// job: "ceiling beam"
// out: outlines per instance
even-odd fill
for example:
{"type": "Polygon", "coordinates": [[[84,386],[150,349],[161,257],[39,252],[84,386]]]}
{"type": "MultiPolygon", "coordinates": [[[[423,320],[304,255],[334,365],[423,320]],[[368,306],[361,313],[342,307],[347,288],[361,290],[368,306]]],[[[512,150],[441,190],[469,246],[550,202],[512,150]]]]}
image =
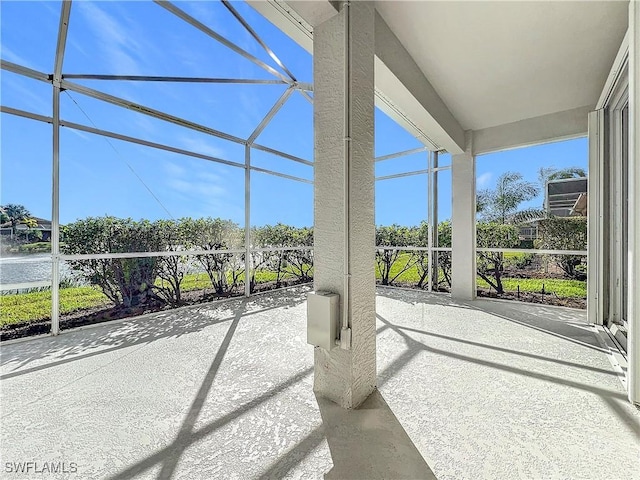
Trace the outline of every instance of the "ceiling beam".
{"type": "Polygon", "coordinates": [[[473,153],[477,155],[546,143],[580,137],[588,134],[588,113],[594,108],[592,104],[578,108],[554,113],[515,122],[473,131],[473,153]]]}
{"type": "Polygon", "coordinates": [[[410,118],[423,133],[435,144],[453,154],[463,153],[465,146],[465,132],[459,123],[454,117],[422,71],[380,15],[376,11],[375,33],[376,71],[376,88],[381,91],[410,118]]]}
{"type": "MultiPolygon", "coordinates": [[[[376,13],[375,34],[376,57],[375,62],[376,88],[376,105],[423,143],[431,150],[444,149],[452,153],[462,153],[464,149],[464,131],[413,59],[378,13],[376,13]]],[[[249,4],[272,23],[309,52],[313,52],[313,27],[325,21],[337,13],[336,3],[323,0],[314,1],[248,0],[249,4]]]]}

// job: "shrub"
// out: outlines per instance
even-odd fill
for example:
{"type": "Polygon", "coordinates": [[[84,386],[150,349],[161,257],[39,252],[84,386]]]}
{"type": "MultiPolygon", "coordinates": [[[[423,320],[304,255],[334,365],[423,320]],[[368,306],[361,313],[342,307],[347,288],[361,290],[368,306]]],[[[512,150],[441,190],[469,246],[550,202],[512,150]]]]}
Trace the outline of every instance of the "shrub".
{"type": "MultiPolygon", "coordinates": [[[[392,285],[394,281],[404,273],[414,267],[418,262],[418,256],[412,251],[408,253],[408,258],[405,264],[392,275],[391,272],[393,266],[403,252],[401,249],[376,249],[376,266],[381,279],[382,285],[392,285]]],[[[380,226],[376,228],[376,247],[415,246],[418,242],[418,229],[415,227],[403,227],[395,224],[390,226],[380,226]]]]}
{"type": "MultiPolygon", "coordinates": [[[[545,249],[568,250],[586,250],[587,246],[587,217],[551,217],[539,221],[538,232],[539,237],[536,241],[536,248],[545,249]]],[[[569,278],[583,280],[586,278],[584,262],[585,262],[585,256],[569,255],[550,255],[555,262],[565,273],[569,278]]]]}
{"type": "MultiPolygon", "coordinates": [[[[258,269],[265,268],[275,273],[275,287],[279,288],[282,284],[283,279],[288,275],[293,275],[297,280],[306,282],[310,280],[313,267],[313,250],[292,250],[280,251],[271,251],[253,252],[252,257],[254,269],[251,278],[251,284],[252,290],[255,283],[255,274],[258,269]]],[[[254,248],[262,248],[266,249],[286,247],[313,246],[313,229],[305,227],[299,228],[279,223],[260,227],[253,227],[252,232],[253,244],[254,248]]]]}
{"type": "MultiPolygon", "coordinates": [[[[201,250],[208,250],[213,251],[234,249],[240,247],[244,242],[243,230],[238,227],[234,222],[218,218],[214,219],[209,217],[197,219],[183,219],[184,236],[189,239],[194,248],[201,250]]],[[[228,294],[236,288],[244,271],[244,256],[231,253],[218,253],[207,255],[196,255],[195,260],[206,272],[216,293],[221,294],[228,294]]]]}
{"type": "MultiPolygon", "coordinates": [[[[516,248],[519,244],[519,228],[514,225],[491,222],[478,222],[476,227],[477,241],[477,246],[481,248],[516,248]]],[[[478,252],[477,271],[479,276],[500,294],[504,293],[504,289],[501,278],[504,267],[504,254],[497,252],[478,252]]]]}
{"type": "MultiPolygon", "coordinates": [[[[64,226],[65,244],[61,247],[64,254],[89,254],[158,251],[162,246],[161,238],[153,224],[146,220],[136,221],[111,217],[90,217],[64,226]]],[[[127,307],[145,302],[150,294],[158,271],[157,258],[147,257],[143,258],[125,258],[74,260],[67,262],[76,277],[100,288],[105,295],[116,304],[127,307]]]]}

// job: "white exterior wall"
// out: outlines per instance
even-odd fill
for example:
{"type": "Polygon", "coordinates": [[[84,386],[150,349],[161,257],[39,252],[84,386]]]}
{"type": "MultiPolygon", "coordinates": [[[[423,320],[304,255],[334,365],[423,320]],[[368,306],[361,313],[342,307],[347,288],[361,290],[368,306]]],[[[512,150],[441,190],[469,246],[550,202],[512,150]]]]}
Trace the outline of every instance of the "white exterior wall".
{"type": "Polygon", "coordinates": [[[588,287],[587,298],[588,322],[594,324],[603,325],[605,321],[604,295],[605,289],[605,257],[608,252],[605,251],[604,226],[605,220],[603,208],[605,187],[604,179],[605,159],[606,155],[604,149],[605,143],[603,139],[605,132],[605,113],[603,108],[589,113],[588,117],[589,123],[589,155],[588,210],[588,232],[587,283],[588,287]]]}
{"type": "Polygon", "coordinates": [[[452,155],[452,248],[452,297],[461,300],[474,300],[476,293],[476,258],[475,254],[476,234],[476,192],[475,157],[472,153],[472,132],[466,132],[466,150],[464,154],[452,155]]]}
{"type": "Polygon", "coordinates": [[[640,90],[640,3],[631,0],[629,7],[629,151],[629,243],[628,260],[629,264],[628,301],[628,326],[629,386],[629,398],[632,403],[640,404],[640,90]]]}
{"type": "Polygon", "coordinates": [[[355,408],[367,398],[376,387],[376,341],[374,249],[375,242],[374,201],[374,7],[368,2],[351,2],[350,49],[351,79],[348,91],[345,87],[346,70],[345,47],[346,8],[314,29],[314,99],[315,165],[314,232],[315,238],[314,289],[339,293],[341,297],[341,319],[343,307],[348,309],[352,338],[351,350],[336,348],[330,351],[316,347],[315,352],[315,376],[314,389],[317,394],[332,400],[345,408],[355,408]],[[350,295],[349,306],[344,306],[344,291],[345,225],[344,210],[347,200],[350,204],[350,232],[349,239],[351,260],[350,295]],[[349,194],[344,193],[345,131],[345,104],[349,100],[351,108],[351,160],[349,194]]]}

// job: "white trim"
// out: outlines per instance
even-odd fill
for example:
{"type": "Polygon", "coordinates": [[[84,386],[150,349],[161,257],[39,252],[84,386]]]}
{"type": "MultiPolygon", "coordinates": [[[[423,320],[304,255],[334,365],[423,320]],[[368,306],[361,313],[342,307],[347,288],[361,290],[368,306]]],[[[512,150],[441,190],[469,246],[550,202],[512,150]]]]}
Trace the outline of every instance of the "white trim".
{"type": "Polygon", "coordinates": [[[161,257],[184,256],[209,255],[226,254],[239,254],[244,253],[244,249],[226,249],[224,250],[188,250],[170,251],[148,252],[134,252],[91,254],[64,254],[58,255],[59,261],[75,261],[88,260],[107,259],[130,258],[144,258],[161,257]]]}
{"type": "Polygon", "coordinates": [[[473,154],[479,155],[550,143],[582,137],[587,135],[588,129],[588,114],[592,109],[591,104],[582,107],[518,121],[511,123],[473,131],[473,154]]]}
{"type": "Polygon", "coordinates": [[[37,281],[35,282],[27,282],[11,284],[0,284],[0,291],[24,290],[27,289],[38,288],[51,287],[52,283],[51,281],[37,281]]]}
{"type": "Polygon", "coordinates": [[[629,55],[630,59],[629,72],[629,123],[629,243],[628,332],[629,384],[628,396],[631,402],[640,405],[640,302],[636,293],[640,291],[640,142],[640,2],[632,1],[629,5],[629,55]]]}
{"type": "Polygon", "coordinates": [[[588,291],[587,298],[587,317],[590,324],[602,325],[605,320],[604,304],[606,296],[604,283],[605,261],[604,241],[605,237],[604,228],[604,194],[605,190],[604,179],[605,139],[604,110],[600,109],[589,114],[589,156],[588,209],[587,228],[588,236],[587,287],[588,291]]]}
{"type": "Polygon", "coordinates": [[[627,30],[619,48],[618,52],[615,58],[608,76],[606,80],[600,96],[595,108],[597,110],[601,109],[608,105],[611,96],[621,74],[621,73],[628,63],[629,53],[629,30],[627,30]]]}
{"type": "Polygon", "coordinates": [[[585,256],[589,255],[587,251],[577,250],[562,250],[540,249],[529,249],[507,248],[476,248],[476,252],[483,252],[506,253],[527,253],[545,255],[564,255],[585,256]]]}

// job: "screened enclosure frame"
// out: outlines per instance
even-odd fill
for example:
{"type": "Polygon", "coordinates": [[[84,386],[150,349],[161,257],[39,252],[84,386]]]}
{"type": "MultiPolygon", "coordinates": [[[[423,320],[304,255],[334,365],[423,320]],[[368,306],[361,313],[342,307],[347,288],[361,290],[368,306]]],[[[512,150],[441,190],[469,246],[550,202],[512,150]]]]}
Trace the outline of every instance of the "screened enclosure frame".
{"type": "MultiPolygon", "coordinates": [[[[274,117],[294,95],[301,95],[308,103],[313,104],[313,87],[310,83],[300,82],[228,0],[220,1],[256,42],[262,47],[281,70],[274,68],[198,20],[171,2],[163,0],[153,0],[156,4],[265,71],[272,78],[264,79],[140,75],[117,75],[78,73],[64,73],[64,61],[72,4],[72,0],[62,0],[54,62],[53,73],[43,72],[0,58],[0,69],[28,78],[51,85],[52,91],[52,115],[44,115],[0,104],[0,112],[52,125],[52,177],[51,252],[49,258],[52,266],[51,280],[7,285],[2,290],[8,290],[51,286],[51,334],[56,335],[60,332],[60,264],[66,261],[129,258],[139,258],[231,254],[244,255],[245,275],[253,271],[252,254],[264,252],[313,250],[313,246],[252,248],[251,235],[251,171],[312,185],[312,180],[252,165],[252,151],[258,150],[286,160],[313,168],[314,162],[257,142],[258,138],[274,117]],[[244,248],[212,250],[159,251],[83,254],[62,254],[60,247],[60,128],[89,133],[107,139],[112,139],[237,168],[244,170],[244,248]],[[78,83],[73,80],[95,80],[107,82],[129,81],[146,82],[254,85],[281,85],[287,87],[250,134],[244,138],[143,105],[78,83]],[[60,118],[60,97],[65,92],[72,92],[194,131],[244,146],[244,162],[238,162],[128,135],[60,118]]],[[[430,152],[428,146],[424,146],[375,158],[376,162],[424,152],[426,159],[426,169],[376,178],[380,181],[401,177],[428,174],[428,221],[432,226],[437,210],[437,198],[433,201],[438,172],[452,167],[437,167],[437,153],[430,152]]],[[[429,262],[438,251],[450,251],[450,248],[436,248],[437,236],[429,231],[429,262]]],[[[244,279],[244,296],[252,296],[251,284],[244,279]]],[[[25,258],[13,260],[13,263],[28,263],[35,260],[25,258]]],[[[429,291],[433,287],[429,276],[429,291]]]]}
{"type": "MultiPolygon", "coordinates": [[[[17,289],[50,285],[52,294],[51,334],[56,335],[60,330],[59,292],[60,288],[60,264],[65,261],[76,260],[230,254],[243,254],[245,258],[245,275],[252,270],[251,253],[270,251],[311,250],[309,246],[251,249],[251,171],[258,172],[283,178],[288,180],[314,185],[312,180],[252,165],[251,160],[251,150],[259,150],[313,168],[313,161],[255,142],[260,134],[293,95],[299,94],[312,105],[312,87],[309,83],[299,82],[274,52],[232,5],[226,0],[220,1],[238,21],[247,33],[252,36],[283,71],[274,68],[218,33],[170,2],[161,0],[153,2],[264,70],[273,78],[269,79],[122,75],[102,75],[78,73],[64,73],[63,65],[72,4],[72,0],[62,0],[54,62],[53,73],[42,72],[0,58],[0,66],[3,70],[52,85],[52,116],[42,115],[0,104],[0,112],[49,124],[53,126],[52,155],[52,195],[51,248],[50,259],[52,266],[51,281],[9,285],[3,289],[17,289]],[[238,249],[138,252],[66,255],[60,252],[60,131],[62,127],[135,144],[242,169],[244,173],[244,248],[238,249]],[[166,82],[226,84],[282,85],[287,87],[263,118],[246,139],[194,122],[70,81],[75,79],[114,81],[166,82]],[[244,146],[244,162],[236,162],[148,140],[62,119],[60,115],[60,96],[64,91],[75,92],[123,108],[189,129],[244,146]]],[[[245,296],[252,295],[250,282],[245,281],[245,296]]],[[[24,258],[14,263],[29,263],[30,259],[24,258]]]]}
{"type": "MultiPolygon", "coordinates": [[[[44,115],[0,104],[0,112],[6,114],[52,125],[52,170],[51,179],[52,199],[51,222],[51,281],[3,286],[3,290],[45,286],[51,286],[51,334],[56,335],[60,332],[60,268],[62,262],[80,260],[232,254],[244,255],[245,275],[255,270],[252,264],[252,254],[271,251],[299,251],[312,250],[313,246],[253,248],[251,234],[251,191],[252,171],[312,185],[313,180],[257,166],[252,163],[253,152],[260,151],[294,163],[314,168],[313,160],[281,151],[259,142],[260,135],[287,103],[298,94],[313,105],[313,85],[299,80],[228,0],[220,1],[251,37],[256,41],[279,68],[271,66],[198,20],[171,2],[164,0],[154,0],[155,4],[263,70],[270,77],[265,79],[171,76],[91,74],[79,72],[65,73],[64,59],[73,0],[62,0],[53,67],[52,73],[43,72],[0,58],[1,69],[51,86],[51,115],[44,115]],[[162,251],[63,255],[60,248],[60,135],[62,128],[92,134],[107,140],[112,139],[244,170],[244,248],[209,250],[162,251]],[[87,80],[105,82],[137,81],[144,84],[155,83],[260,85],[282,85],[284,90],[249,134],[244,138],[195,122],[78,83],[74,80],[87,80]],[[107,104],[242,146],[244,153],[243,161],[233,161],[165,143],[156,142],[61,118],[60,107],[63,92],[76,93],[107,104]]],[[[434,291],[438,276],[438,255],[442,253],[453,254],[451,247],[438,246],[438,172],[451,171],[452,165],[439,165],[439,153],[428,139],[418,140],[423,146],[376,157],[375,163],[423,153],[425,161],[423,169],[375,177],[375,182],[426,174],[426,195],[428,234],[428,245],[424,247],[407,246],[371,247],[386,250],[411,250],[427,252],[430,272],[427,278],[427,290],[434,291]]],[[[245,277],[244,296],[252,296],[251,284],[245,277]]],[[[508,252],[551,253],[537,250],[509,249],[508,252]]],[[[587,252],[552,251],[556,254],[583,255],[587,252]]],[[[488,249],[476,248],[476,252],[489,251],[508,251],[504,249],[488,249]]],[[[14,263],[29,263],[31,259],[18,259],[14,263]]]]}

